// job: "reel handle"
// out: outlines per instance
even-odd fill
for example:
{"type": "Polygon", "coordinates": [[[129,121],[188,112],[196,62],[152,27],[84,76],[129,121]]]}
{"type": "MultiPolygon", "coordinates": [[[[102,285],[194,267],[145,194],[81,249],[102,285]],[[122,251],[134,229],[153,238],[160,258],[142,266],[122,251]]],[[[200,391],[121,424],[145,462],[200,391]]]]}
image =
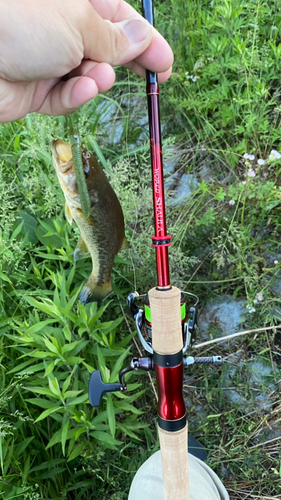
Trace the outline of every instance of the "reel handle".
{"type": "Polygon", "coordinates": [[[103,394],[107,392],[114,392],[123,390],[123,386],[119,383],[104,383],[101,376],[101,371],[97,370],[91,373],[89,384],[89,388],[88,388],[90,404],[94,407],[99,407],[103,394]]]}

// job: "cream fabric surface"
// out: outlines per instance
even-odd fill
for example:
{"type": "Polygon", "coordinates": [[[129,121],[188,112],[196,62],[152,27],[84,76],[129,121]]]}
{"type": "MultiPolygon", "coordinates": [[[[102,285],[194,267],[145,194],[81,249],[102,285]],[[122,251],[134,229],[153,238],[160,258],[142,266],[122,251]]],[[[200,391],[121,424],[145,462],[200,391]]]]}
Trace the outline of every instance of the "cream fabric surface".
{"type": "MultiPolygon", "coordinates": [[[[229,500],[229,496],[225,488],[218,477],[209,466],[189,453],[188,457],[189,463],[189,478],[190,500],[229,500]]],[[[154,454],[140,467],[135,476],[130,489],[128,500],[164,500],[164,494],[162,474],[161,456],[161,452],[159,451],[154,454]]]]}

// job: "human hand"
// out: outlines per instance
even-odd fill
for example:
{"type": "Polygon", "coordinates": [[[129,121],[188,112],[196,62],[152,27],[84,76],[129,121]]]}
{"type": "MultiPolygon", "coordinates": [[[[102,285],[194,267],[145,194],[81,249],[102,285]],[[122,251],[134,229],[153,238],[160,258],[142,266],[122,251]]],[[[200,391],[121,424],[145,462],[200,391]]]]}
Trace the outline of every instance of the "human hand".
{"type": "Polygon", "coordinates": [[[0,26],[0,122],[17,120],[32,112],[55,115],[62,115],[70,113],[98,95],[112,87],[115,80],[113,66],[122,65],[132,70],[137,74],[145,77],[145,68],[159,73],[159,81],[163,82],[170,76],[173,59],[173,54],[168,44],[158,32],[153,28],[128,4],[122,0],[37,0],[0,0],[1,15],[0,26]]]}

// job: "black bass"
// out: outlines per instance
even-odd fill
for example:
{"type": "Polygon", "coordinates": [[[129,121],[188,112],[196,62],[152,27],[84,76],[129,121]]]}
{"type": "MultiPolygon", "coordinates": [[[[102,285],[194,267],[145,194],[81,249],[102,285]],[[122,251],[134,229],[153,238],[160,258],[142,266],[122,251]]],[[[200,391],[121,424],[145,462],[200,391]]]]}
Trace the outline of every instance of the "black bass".
{"type": "Polygon", "coordinates": [[[71,147],[64,140],[58,139],[52,142],[53,163],[66,201],[65,208],[66,218],[71,225],[74,219],[80,231],[80,238],[73,256],[75,261],[89,253],[92,259],[92,272],[86,284],[80,294],[80,301],[84,305],[90,302],[100,302],[112,292],[111,277],[114,259],[118,252],[124,248],[128,248],[128,244],[125,236],[123,212],[119,201],[106,176],[96,160],[86,149],[82,148],[83,167],[88,191],[91,203],[91,210],[88,219],[83,216],[78,188],[74,170],[71,147]]]}

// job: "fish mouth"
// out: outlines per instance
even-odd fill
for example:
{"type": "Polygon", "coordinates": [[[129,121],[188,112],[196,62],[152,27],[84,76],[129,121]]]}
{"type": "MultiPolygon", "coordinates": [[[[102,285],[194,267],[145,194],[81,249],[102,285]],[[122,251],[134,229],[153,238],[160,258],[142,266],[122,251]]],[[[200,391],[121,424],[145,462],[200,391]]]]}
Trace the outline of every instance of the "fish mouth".
{"type": "Polygon", "coordinates": [[[73,166],[72,155],[72,151],[71,146],[61,139],[57,139],[52,141],[51,145],[54,162],[56,168],[63,174],[67,173],[73,166]]]}

